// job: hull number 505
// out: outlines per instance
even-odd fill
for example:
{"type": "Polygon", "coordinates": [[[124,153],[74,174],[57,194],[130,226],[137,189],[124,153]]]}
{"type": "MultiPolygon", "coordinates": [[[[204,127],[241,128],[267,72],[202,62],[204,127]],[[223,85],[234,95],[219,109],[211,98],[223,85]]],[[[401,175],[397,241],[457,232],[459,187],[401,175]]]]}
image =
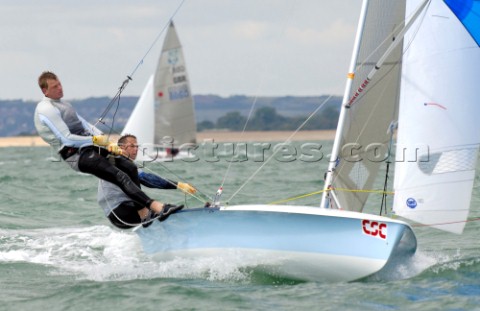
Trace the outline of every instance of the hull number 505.
{"type": "Polygon", "coordinates": [[[375,221],[367,220],[362,220],[362,227],[363,233],[364,233],[371,236],[376,237],[383,239],[387,239],[387,225],[388,224],[375,221]]]}

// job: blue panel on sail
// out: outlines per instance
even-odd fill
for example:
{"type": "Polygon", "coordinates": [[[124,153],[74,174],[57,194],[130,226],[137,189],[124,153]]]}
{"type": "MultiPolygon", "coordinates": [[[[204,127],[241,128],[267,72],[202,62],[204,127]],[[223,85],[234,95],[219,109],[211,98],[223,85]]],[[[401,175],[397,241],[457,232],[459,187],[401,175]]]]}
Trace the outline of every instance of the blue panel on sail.
{"type": "Polygon", "coordinates": [[[443,0],[452,11],[459,19],[476,42],[480,47],[480,0],[443,0]]]}

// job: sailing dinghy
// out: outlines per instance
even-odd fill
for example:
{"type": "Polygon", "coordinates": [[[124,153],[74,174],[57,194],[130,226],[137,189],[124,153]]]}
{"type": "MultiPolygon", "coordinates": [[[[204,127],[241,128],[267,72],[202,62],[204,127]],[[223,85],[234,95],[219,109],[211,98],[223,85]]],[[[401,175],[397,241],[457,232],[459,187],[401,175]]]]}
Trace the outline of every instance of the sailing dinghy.
{"type": "Polygon", "coordinates": [[[317,281],[352,281],[374,274],[390,263],[415,253],[417,246],[415,234],[408,222],[391,218],[392,212],[375,215],[366,212],[365,207],[375,179],[380,171],[385,171],[392,153],[393,139],[397,138],[394,187],[395,193],[393,208],[395,214],[426,225],[456,233],[462,232],[468,214],[480,137],[476,120],[480,114],[475,78],[480,68],[479,1],[451,0],[364,0],[341,112],[329,168],[326,175],[324,196],[319,207],[256,205],[218,206],[211,208],[187,209],[171,216],[167,221],[136,230],[146,251],[167,260],[177,257],[196,258],[247,254],[257,258],[257,268],[280,277],[317,281]]]}
{"type": "Polygon", "coordinates": [[[184,55],[174,24],[171,22],[165,37],[161,53],[155,73],[151,76],[123,130],[122,135],[129,133],[135,135],[140,146],[139,160],[149,161],[154,160],[170,160],[174,157],[178,158],[189,156],[187,147],[182,151],[182,146],[196,143],[196,124],[193,98],[189,82],[184,55]]]}

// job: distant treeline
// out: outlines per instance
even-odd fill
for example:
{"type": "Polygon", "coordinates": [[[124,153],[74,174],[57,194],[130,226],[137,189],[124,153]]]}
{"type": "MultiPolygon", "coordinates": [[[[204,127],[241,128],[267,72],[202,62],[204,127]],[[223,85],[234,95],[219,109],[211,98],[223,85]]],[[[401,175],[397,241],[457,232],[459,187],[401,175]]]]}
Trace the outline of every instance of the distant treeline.
{"type": "MultiPolygon", "coordinates": [[[[309,121],[302,129],[306,130],[327,129],[334,129],[337,123],[341,97],[332,97],[327,103],[323,104],[327,96],[295,97],[291,96],[277,97],[260,97],[238,96],[222,97],[214,95],[194,95],[196,119],[198,131],[214,129],[243,130],[252,106],[255,102],[255,109],[247,123],[246,130],[292,130],[297,128],[318,106],[323,105],[322,109],[314,116],[309,121]]],[[[0,136],[37,135],[33,122],[33,116],[36,102],[19,100],[0,100],[0,136]]],[[[118,105],[114,105],[104,119],[105,123],[113,127],[113,132],[118,133],[123,129],[139,97],[132,97],[124,96],[118,105]]],[[[94,124],[103,113],[110,102],[112,98],[104,97],[70,101],[82,117],[94,124]]]]}
{"type": "MultiPolygon", "coordinates": [[[[308,116],[287,117],[277,113],[276,109],[272,107],[263,107],[257,109],[250,119],[236,111],[230,112],[219,118],[214,122],[206,120],[198,123],[197,126],[198,131],[217,129],[226,129],[234,131],[240,131],[244,129],[248,131],[292,130],[296,130],[304,123],[308,116]]],[[[337,125],[339,114],[339,110],[332,107],[328,107],[318,115],[315,115],[300,129],[305,130],[311,130],[334,129],[337,125]]]]}

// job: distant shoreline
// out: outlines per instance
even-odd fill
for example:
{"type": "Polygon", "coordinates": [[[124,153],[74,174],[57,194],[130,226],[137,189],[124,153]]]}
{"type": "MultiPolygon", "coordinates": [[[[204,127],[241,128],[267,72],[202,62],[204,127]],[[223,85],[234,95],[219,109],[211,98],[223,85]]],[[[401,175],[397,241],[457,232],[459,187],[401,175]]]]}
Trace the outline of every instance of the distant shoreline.
{"type": "MultiPolygon", "coordinates": [[[[287,140],[293,133],[292,131],[249,131],[242,133],[243,132],[220,131],[205,131],[197,133],[197,141],[200,142],[207,140],[213,140],[216,142],[260,142],[269,141],[282,142],[287,140]]],[[[49,146],[38,136],[17,136],[13,137],[0,137],[0,147],[42,147],[49,146]]],[[[299,131],[290,139],[293,141],[306,141],[329,140],[333,140],[335,135],[335,130],[315,130],[313,131],[299,131]]]]}

